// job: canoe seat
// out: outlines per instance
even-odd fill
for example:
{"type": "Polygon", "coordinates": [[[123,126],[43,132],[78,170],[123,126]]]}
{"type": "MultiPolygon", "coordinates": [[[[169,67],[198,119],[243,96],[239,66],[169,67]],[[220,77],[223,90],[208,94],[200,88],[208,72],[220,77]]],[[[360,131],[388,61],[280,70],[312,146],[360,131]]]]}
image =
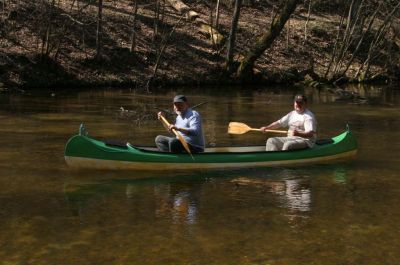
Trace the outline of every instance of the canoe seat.
{"type": "Polygon", "coordinates": [[[260,152],[265,151],[265,146],[239,146],[235,147],[210,147],[206,148],[204,152],[206,153],[210,153],[231,152],[241,153],[252,152],[260,152]]]}
{"type": "Polygon", "coordinates": [[[113,147],[118,147],[123,149],[127,149],[128,148],[127,145],[128,143],[117,140],[106,140],[104,141],[105,145],[113,147]]]}
{"type": "Polygon", "coordinates": [[[316,142],[317,145],[323,145],[330,144],[334,142],[333,139],[329,138],[330,139],[318,139],[316,142]]]}

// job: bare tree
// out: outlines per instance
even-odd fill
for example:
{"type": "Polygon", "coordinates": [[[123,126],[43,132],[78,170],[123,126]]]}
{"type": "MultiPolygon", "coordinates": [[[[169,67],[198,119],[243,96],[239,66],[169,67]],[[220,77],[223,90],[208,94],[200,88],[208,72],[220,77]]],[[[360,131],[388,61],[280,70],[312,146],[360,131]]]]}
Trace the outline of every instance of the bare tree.
{"type": "Polygon", "coordinates": [[[161,58],[164,52],[168,45],[168,42],[172,36],[176,29],[176,28],[180,23],[184,16],[185,15],[182,15],[173,27],[171,31],[167,34],[165,34],[161,42],[160,49],[157,55],[157,59],[155,64],[153,68],[152,74],[145,85],[147,92],[151,91],[149,90],[152,82],[156,76],[161,62],[161,58]]]}
{"type": "Polygon", "coordinates": [[[241,78],[245,78],[249,77],[253,75],[253,68],[256,60],[264,53],[266,49],[270,47],[274,41],[280,34],[286,22],[294,11],[296,7],[300,0],[287,0],[284,5],[282,10],[280,14],[277,18],[274,17],[270,27],[256,42],[255,46],[246,53],[244,58],[241,60],[240,65],[237,71],[237,75],[241,78]]]}
{"type": "Polygon", "coordinates": [[[369,43],[369,47],[367,57],[356,72],[355,77],[365,81],[368,75],[370,62],[375,57],[379,55],[378,48],[384,39],[392,21],[394,15],[399,8],[400,2],[395,6],[390,6],[390,3],[381,1],[376,5],[374,2],[365,0],[352,0],[348,9],[346,19],[343,15],[338,29],[338,33],[332,53],[330,61],[325,72],[324,77],[331,82],[336,82],[341,79],[346,77],[347,73],[354,61],[361,51],[362,46],[366,41],[368,36],[373,35],[372,39],[369,43]],[[382,9],[389,7],[391,11],[385,14],[382,9]],[[378,19],[379,13],[385,19],[378,19]],[[346,25],[344,31],[341,31],[342,25],[346,25]],[[362,71],[364,74],[360,77],[362,71]]]}
{"type": "Polygon", "coordinates": [[[155,0],[154,17],[154,22],[153,37],[153,41],[155,41],[157,37],[158,33],[159,24],[160,8],[160,0],[155,0]]]}
{"type": "Polygon", "coordinates": [[[376,31],[373,39],[370,44],[367,57],[359,69],[356,74],[356,78],[360,78],[360,81],[364,81],[369,78],[369,74],[371,63],[373,59],[379,56],[379,52],[378,50],[380,45],[383,41],[387,31],[389,30],[391,25],[393,21],[393,17],[400,8],[400,2],[398,2],[397,5],[388,10],[392,10],[387,14],[386,13],[385,19],[380,26],[376,31]],[[360,74],[360,72],[362,69],[364,73],[360,74]]]}
{"type": "Polygon", "coordinates": [[[133,17],[131,37],[130,39],[131,43],[130,48],[130,52],[134,52],[136,44],[136,27],[137,9],[138,9],[137,0],[133,0],[134,2],[133,13],[133,17]]]}
{"type": "Polygon", "coordinates": [[[310,18],[311,14],[311,10],[312,0],[309,0],[308,6],[308,10],[307,17],[304,27],[304,44],[307,40],[308,35],[307,37],[308,32],[307,34],[308,29],[308,25],[310,18]]]}
{"type": "Polygon", "coordinates": [[[215,27],[218,31],[219,27],[219,12],[220,14],[219,8],[220,4],[220,0],[217,0],[216,6],[215,17],[216,15],[215,22],[215,27]]]}
{"type": "Polygon", "coordinates": [[[51,44],[52,40],[51,38],[53,27],[53,22],[54,16],[53,11],[55,7],[55,0],[52,0],[50,5],[47,1],[43,2],[42,11],[44,25],[43,29],[42,42],[41,53],[41,57],[47,57],[49,56],[52,49],[52,45],[51,44]]]}
{"type": "Polygon", "coordinates": [[[233,71],[232,70],[232,65],[234,49],[235,44],[236,34],[238,23],[240,15],[240,11],[242,3],[242,0],[235,0],[235,3],[234,12],[231,24],[231,28],[227,47],[226,66],[226,70],[229,72],[233,71]]]}
{"type": "Polygon", "coordinates": [[[96,40],[96,58],[98,58],[101,56],[102,44],[102,14],[103,4],[103,0],[98,0],[98,10],[97,21],[96,40]]]}

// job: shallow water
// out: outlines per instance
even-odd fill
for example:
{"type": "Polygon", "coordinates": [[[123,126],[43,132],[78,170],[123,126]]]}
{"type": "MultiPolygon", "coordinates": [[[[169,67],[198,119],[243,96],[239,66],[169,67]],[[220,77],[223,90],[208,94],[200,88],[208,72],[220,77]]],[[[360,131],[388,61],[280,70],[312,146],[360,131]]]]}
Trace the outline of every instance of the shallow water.
{"type": "Polygon", "coordinates": [[[202,172],[148,172],[72,171],[65,164],[62,150],[69,137],[76,133],[81,122],[85,123],[90,135],[100,139],[117,139],[143,145],[153,145],[154,136],[164,132],[160,123],[155,118],[155,107],[171,109],[170,101],[175,93],[186,93],[193,105],[204,102],[198,109],[203,115],[207,144],[215,146],[264,143],[266,136],[253,132],[242,135],[230,135],[226,134],[228,121],[242,121],[256,128],[279,118],[290,110],[293,92],[285,92],[285,88],[260,89],[255,92],[210,88],[201,90],[185,89],[163,93],[146,94],[125,90],[108,90],[50,94],[0,95],[0,205],[0,259],[3,264],[397,264],[400,259],[400,199],[399,160],[400,144],[397,140],[400,127],[400,91],[389,87],[347,88],[356,91],[368,100],[341,100],[332,93],[311,91],[310,108],[318,117],[320,137],[328,137],[340,133],[348,122],[359,143],[359,151],[355,160],[345,163],[286,168],[265,168],[202,172]]]}

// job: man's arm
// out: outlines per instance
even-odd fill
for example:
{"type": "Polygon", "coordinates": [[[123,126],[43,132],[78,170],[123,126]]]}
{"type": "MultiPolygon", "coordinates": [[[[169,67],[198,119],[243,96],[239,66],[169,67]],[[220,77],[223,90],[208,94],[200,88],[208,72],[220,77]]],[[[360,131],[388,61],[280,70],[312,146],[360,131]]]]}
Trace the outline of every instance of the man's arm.
{"type": "Polygon", "coordinates": [[[278,121],[276,121],[266,126],[261,127],[260,130],[264,132],[267,130],[276,129],[280,128],[281,126],[280,122],[278,121]]]}
{"type": "Polygon", "coordinates": [[[313,118],[311,117],[306,119],[304,123],[304,131],[300,131],[294,130],[291,132],[291,135],[306,138],[313,138],[316,133],[316,120],[313,118]]]}
{"type": "MultiPolygon", "coordinates": [[[[161,116],[165,117],[165,115],[161,110],[159,113],[158,111],[157,117],[158,115],[158,119],[162,121],[161,118],[161,116]]],[[[162,123],[165,129],[169,131],[170,133],[172,129],[167,126],[163,121],[162,123]]],[[[170,126],[171,128],[171,125],[170,126]]]]}
{"type": "Polygon", "coordinates": [[[182,132],[187,135],[198,135],[199,129],[201,125],[201,119],[199,115],[197,114],[193,114],[189,119],[189,127],[180,127],[176,125],[171,125],[171,130],[172,128],[178,131],[182,132]]]}
{"type": "Polygon", "coordinates": [[[297,136],[305,138],[312,138],[314,136],[315,132],[313,131],[303,132],[295,130],[293,130],[292,133],[293,136],[297,136]]]}

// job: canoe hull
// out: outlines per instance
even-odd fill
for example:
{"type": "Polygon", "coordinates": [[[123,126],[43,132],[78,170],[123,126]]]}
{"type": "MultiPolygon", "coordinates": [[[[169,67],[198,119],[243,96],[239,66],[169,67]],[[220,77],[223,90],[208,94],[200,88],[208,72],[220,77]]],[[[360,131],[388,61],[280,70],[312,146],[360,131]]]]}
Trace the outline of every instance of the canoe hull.
{"type": "MultiPolygon", "coordinates": [[[[243,152],[225,152],[209,151],[199,154],[195,154],[193,159],[189,154],[175,154],[144,150],[130,145],[122,146],[110,146],[103,142],[86,136],[78,135],[71,138],[66,145],[65,154],[65,160],[68,165],[73,168],[85,168],[121,170],[149,170],[153,171],[172,170],[221,169],[263,167],[273,167],[303,165],[322,163],[339,160],[347,160],[355,156],[357,152],[357,144],[355,139],[351,132],[347,130],[341,134],[333,138],[332,143],[321,145],[316,145],[314,148],[294,151],[280,151],[276,152],[254,151],[248,151],[253,147],[245,147],[243,152]]],[[[265,147],[258,147],[258,151],[265,147]]]]}
{"type": "Polygon", "coordinates": [[[107,160],[99,159],[76,157],[65,156],[66,164],[72,168],[88,168],[97,169],[120,170],[158,171],[169,170],[193,170],[204,169],[208,170],[215,169],[231,169],[242,168],[265,167],[272,167],[293,166],[326,163],[333,161],[347,160],[353,158],[358,151],[354,150],[349,152],[328,156],[315,158],[291,160],[273,161],[250,162],[236,163],[189,163],[185,164],[173,163],[157,163],[153,162],[143,163],[143,162],[107,160]]]}

